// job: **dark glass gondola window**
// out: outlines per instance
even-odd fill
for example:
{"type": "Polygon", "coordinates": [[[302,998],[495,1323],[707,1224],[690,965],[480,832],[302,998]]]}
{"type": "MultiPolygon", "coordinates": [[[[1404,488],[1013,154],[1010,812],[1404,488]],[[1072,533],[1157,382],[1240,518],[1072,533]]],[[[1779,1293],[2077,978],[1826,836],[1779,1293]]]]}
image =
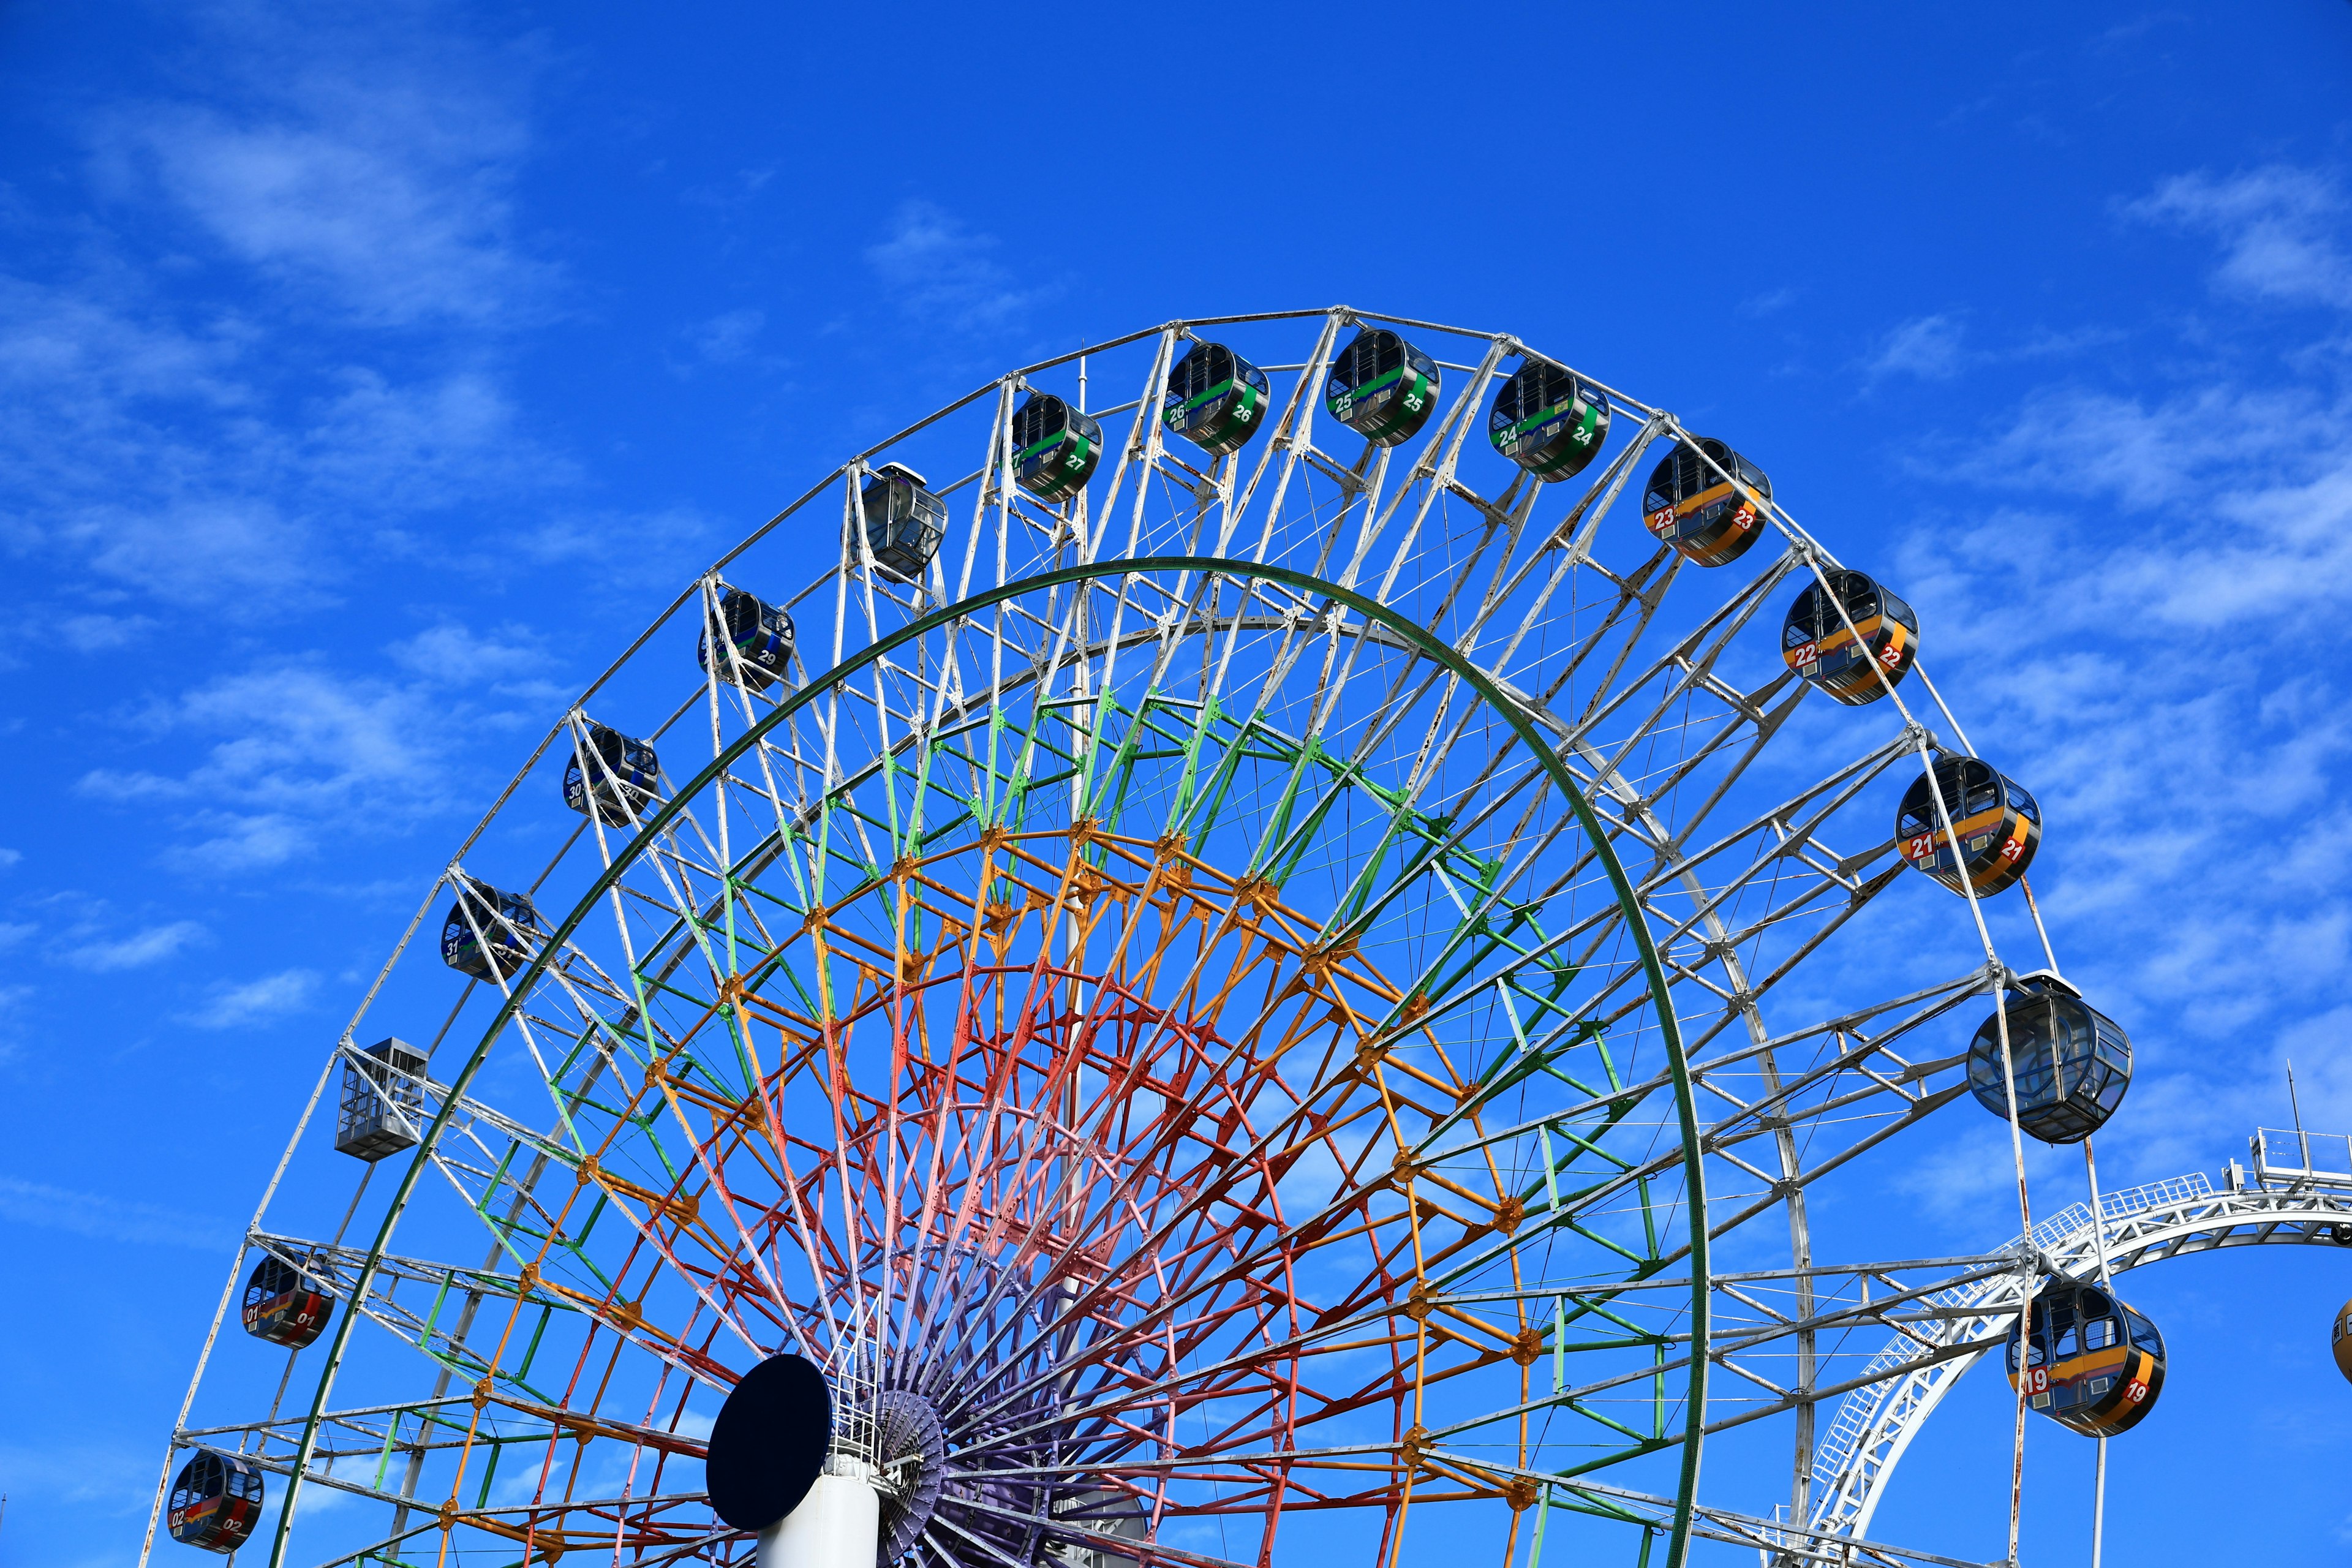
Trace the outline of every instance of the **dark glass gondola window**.
{"type": "Polygon", "coordinates": [[[1265,425],[1269,384],[1265,373],[1223,344],[1197,341],[1170,370],[1163,392],[1160,418],[1165,429],[1190,440],[1215,457],[1237,451],[1265,425]]]}
{"type": "Polygon", "coordinates": [[[1442,382],[1434,361],[1392,331],[1365,326],[1334,358],[1325,386],[1326,407],[1334,417],[1379,446],[1396,446],[1420,431],[1435,408],[1442,382]]]}
{"type": "Polygon", "coordinates": [[[523,968],[531,955],[524,936],[538,932],[538,915],[528,896],[503,891],[476,879],[466,879],[445,922],[441,941],[442,958],[448,966],[482,980],[502,979],[523,968]]]}
{"type": "Polygon", "coordinates": [[[303,1272],[275,1255],[265,1253],[247,1279],[240,1316],[247,1331],[269,1342],[293,1349],[301,1349],[313,1342],[325,1327],[335,1300],[303,1272]]]}
{"type": "Polygon", "coordinates": [[[1909,605],[1864,573],[1832,567],[1803,586],[1786,614],[1782,633],[1784,659],[1790,670],[1845,705],[1860,706],[1877,700],[1908,674],[1917,657],[1918,622],[1909,605]]]}
{"type": "Polygon", "coordinates": [[[876,469],[860,494],[866,545],[877,566],[908,583],[919,583],[945,534],[948,510],[942,499],[925,489],[921,476],[899,464],[888,464],[876,469]]]}
{"type": "Polygon", "coordinates": [[[756,691],[787,674],[794,643],[794,626],[788,613],[740,588],[730,588],[719,597],[711,626],[706,626],[698,647],[698,661],[702,668],[756,691]],[[731,658],[721,653],[713,665],[712,631],[716,629],[735,652],[731,658]]]}
{"type": "Polygon", "coordinates": [[[656,799],[659,767],[657,754],[648,742],[623,735],[603,724],[588,723],[583,743],[576,737],[562,780],[565,804],[572,810],[587,815],[593,799],[599,819],[608,826],[625,826],[646,815],[656,799]]]}
{"type": "Polygon", "coordinates": [[[1014,453],[1014,476],[1022,489],[1049,503],[1062,500],[1080,491],[1099,463],[1103,448],[1100,424],[1052,394],[1034,393],[1013,414],[1011,434],[1014,453]]]}
{"type": "Polygon", "coordinates": [[[175,1541],[218,1552],[233,1552],[251,1536],[264,1504],[264,1488],[260,1471],[247,1459],[201,1449],[181,1469],[167,1498],[166,1527],[175,1541]]]}
{"type": "Polygon", "coordinates": [[[2084,1003],[2073,989],[2052,974],[2021,976],[2000,1015],[1986,1017],[1970,1044],[1968,1070],[1971,1090],[1984,1109],[2006,1120],[2009,1097],[2002,1072],[2000,1024],[2007,1019],[2011,1067],[2021,1131],[2052,1144],[2079,1142],[2112,1117],[2129,1087],[2133,1068],[2131,1044],[2121,1027],[2084,1003]]]}
{"type": "Polygon", "coordinates": [[[1646,487],[1644,511],[1675,507],[1721,485],[1737,482],[1768,500],[1773,494],[1770,481],[1759,468],[1717,438],[1700,438],[1695,443],[1678,443],[1674,452],[1654,468],[1646,487]]]}
{"type": "Polygon", "coordinates": [[[1977,758],[1948,755],[1934,763],[1932,791],[1927,777],[1915,777],[1901,800],[1896,819],[1897,842],[1905,859],[1956,891],[1963,891],[1962,873],[1979,898],[2007,889],[2024,876],[2037,852],[2042,831],[2042,815],[2030,795],[1977,758]],[[1939,796],[1958,844],[1946,835],[1937,806],[1939,796]]]}
{"type": "Polygon", "coordinates": [[[1607,436],[1611,411],[1605,394],[1563,367],[1531,359],[1498,386],[1489,415],[1489,439],[1496,450],[1545,482],[1565,479],[1582,470],[1601,450],[1607,436]]]}

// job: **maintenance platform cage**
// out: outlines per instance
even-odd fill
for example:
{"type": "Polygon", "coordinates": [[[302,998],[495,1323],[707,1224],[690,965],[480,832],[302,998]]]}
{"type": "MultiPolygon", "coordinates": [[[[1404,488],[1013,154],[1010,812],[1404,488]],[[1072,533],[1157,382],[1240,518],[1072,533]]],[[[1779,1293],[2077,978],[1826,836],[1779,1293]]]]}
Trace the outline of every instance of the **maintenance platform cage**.
{"type": "Polygon", "coordinates": [[[398,1037],[390,1037],[346,1056],[343,1070],[335,1145],[337,1151],[371,1163],[416,1145],[425,1116],[427,1057],[398,1037]]]}

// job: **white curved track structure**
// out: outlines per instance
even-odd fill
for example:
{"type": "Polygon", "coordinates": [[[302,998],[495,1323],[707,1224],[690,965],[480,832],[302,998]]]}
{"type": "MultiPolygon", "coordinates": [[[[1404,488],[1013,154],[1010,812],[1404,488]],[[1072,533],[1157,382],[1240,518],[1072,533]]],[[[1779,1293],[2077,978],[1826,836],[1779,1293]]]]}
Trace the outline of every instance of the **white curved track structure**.
{"type": "Polygon", "coordinates": [[[1890,1338],[1860,1374],[1861,1385],[1845,1394],[1814,1458],[1817,1504],[1808,1524],[1822,1538],[1866,1536],[1887,1484],[1913,1438],[1959,1379],[2007,1340],[2021,1302],[2043,1275],[2096,1278],[2102,1254],[2113,1273],[2216,1249],[2266,1245],[2352,1245],[2352,1171],[2313,1177],[2305,1167],[2273,1184],[2216,1191],[2201,1172],[2101,1195],[2104,1235],[2094,1235],[2089,1205],[2079,1202],[2036,1226],[2031,1236],[1922,1286],[1909,1270],[1890,1269],[1874,1277],[1880,1297],[1871,1314],[1890,1326],[1890,1338]]]}
{"type": "Polygon", "coordinates": [[[1543,483],[1488,444],[1488,410],[1515,370],[1568,364],[1513,337],[1340,309],[1167,324],[1004,375],[841,465],[702,574],[564,713],[450,860],[337,1044],[249,1230],[171,1442],[156,1512],[191,1450],[228,1457],[268,1483],[247,1563],[403,1565],[749,1563],[752,1541],[714,1519],[699,1479],[712,1413],[745,1370],[785,1348],[844,1373],[891,1540],[918,1568],[1604,1561],[1670,1568],[1733,1548],[1844,1563],[1961,1561],[1860,1539],[1884,1474],[1959,1362],[1922,1369],[1877,1356],[1892,1311],[1915,1300],[1979,1333],[2015,1259],[1823,1263],[1812,1204],[1828,1193],[1875,1213],[1911,1131],[1959,1100],[1969,1035],[2014,973],[2057,964],[2021,898],[1968,900],[1906,869],[1893,833],[1897,797],[1937,759],[1973,748],[1929,677],[1938,632],[1891,697],[1842,708],[1783,660],[1782,611],[1841,564],[1790,512],[1801,474],[1755,498],[1756,548],[1712,567],[1658,542],[1638,504],[1651,465],[1704,436],[1773,458],[1582,374],[1610,417],[1588,468],[1543,483]],[[1334,361],[1362,327],[1397,330],[1431,357],[1426,426],[1386,447],[1341,424],[1323,398],[1334,361]],[[1253,438],[1217,457],[1166,430],[1160,412],[1171,364],[1214,340],[1266,373],[1253,438]],[[1103,459],[1084,489],[1043,500],[1017,482],[1014,414],[1032,394],[1092,395],[1103,459]],[[236,1331],[237,1290],[262,1258],[335,1307],[316,1341],[283,1349],[236,1331]],[[940,531],[919,558],[883,559],[860,499],[888,464],[930,475],[940,531]],[[566,808],[563,784],[608,730],[657,751],[643,790],[591,816],[566,808]],[[792,615],[791,655],[755,680],[728,633],[696,655],[739,588],[792,615]],[[458,949],[513,955],[460,976],[431,939],[453,907],[458,949]]]}

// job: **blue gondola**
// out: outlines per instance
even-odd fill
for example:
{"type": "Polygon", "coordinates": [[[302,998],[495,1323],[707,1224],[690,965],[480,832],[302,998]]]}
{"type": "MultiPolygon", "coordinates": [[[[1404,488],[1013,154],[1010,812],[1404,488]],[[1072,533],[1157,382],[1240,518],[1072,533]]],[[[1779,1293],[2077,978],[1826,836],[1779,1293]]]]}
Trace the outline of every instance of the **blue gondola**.
{"type": "Polygon", "coordinates": [[[1098,466],[1104,446],[1098,423],[1053,394],[1034,393],[1013,414],[1012,429],[1016,482],[1025,490],[1047,503],[1058,502],[1080,491],[1098,466]]]}
{"type": "Polygon", "coordinates": [[[646,816],[655,802],[660,769],[656,753],[648,742],[623,735],[606,726],[592,722],[586,726],[585,745],[575,742],[562,777],[562,795],[567,807],[586,816],[593,799],[598,818],[608,826],[626,826],[646,816]]]}
{"type": "Polygon", "coordinates": [[[1895,829],[1903,858],[1954,891],[1964,893],[1963,874],[1978,897],[1989,897],[2012,887],[2029,869],[2043,833],[2039,805],[2029,793],[1983,762],[1969,756],[1946,756],[1933,764],[1933,776],[1952,831],[1947,835],[1926,776],[1915,779],[1901,800],[1895,829]]]}
{"type": "Polygon", "coordinates": [[[264,1489],[261,1471],[246,1458],[201,1449],[179,1472],[167,1500],[166,1525],[174,1541],[218,1552],[233,1552],[251,1536],[263,1507],[264,1489]]]}
{"type": "MultiPolygon", "coordinates": [[[[2007,1019],[2011,1068],[2021,1131],[2051,1144],[2074,1143],[2090,1136],[2115,1113],[2130,1084],[2133,1060],[2130,1041],[2121,1027],[2084,1003],[2074,990],[2053,973],[2042,972],[2017,978],[2001,1011],[2007,1019]]],[[[2003,1079],[2000,1047],[2000,1014],[1987,1016],[1971,1043],[1968,1063],[1969,1084],[1980,1105],[2006,1121],[2009,1095],[2003,1079]]]]}
{"type": "Polygon", "coordinates": [[[860,500],[866,546],[877,566],[903,580],[919,584],[944,536],[948,515],[945,502],[925,488],[922,475],[894,462],[877,468],[862,490],[860,500]]]}
{"type": "Polygon", "coordinates": [[[1713,567],[1729,563],[1743,554],[1766,531],[1763,504],[1772,497],[1771,482],[1760,468],[1717,439],[1703,438],[1681,444],[1652,471],[1643,500],[1644,522],[1654,535],[1698,565],[1713,567]]]}
{"type": "Polygon", "coordinates": [[[1170,370],[1160,416],[1164,429],[1192,441],[1214,456],[1238,451],[1265,423],[1270,386],[1265,374],[1225,345],[1198,341],[1170,370]]]}
{"type": "Polygon", "coordinates": [[[789,614],[739,588],[730,588],[719,598],[711,625],[706,626],[698,646],[698,662],[703,669],[757,691],[787,674],[794,643],[794,626],[789,614]],[[713,665],[712,633],[715,629],[735,651],[731,659],[721,654],[713,665]]]}
{"type": "Polygon", "coordinates": [[[1436,406],[1442,382],[1435,361],[1392,331],[1364,326],[1334,360],[1325,386],[1326,407],[1332,416],[1377,445],[1393,447],[1422,429],[1436,406]]]}
{"type": "Polygon", "coordinates": [[[333,1297],[320,1289],[309,1277],[274,1255],[265,1254],[247,1279],[240,1316],[246,1331],[268,1342],[298,1350],[313,1342],[324,1329],[335,1304],[333,1297]]]}
{"type": "Polygon", "coordinates": [[[1601,451],[1609,430],[1611,412],[1606,394],[1565,368],[1532,359],[1500,384],[1489,413],[1489,438],[1496,450],[1539,479],[1552,481],[1569,479],[1582,470],[1601,451]]]}
{"type": "Polygon", "coordinates": [[[504,979],[527,965],[532,955],[524,934],[538,934],[538,914],[527,895],[506,892],[469,877],[446,920],[440,942],[443,961],[451,968],[486,981],[504,979]]]}

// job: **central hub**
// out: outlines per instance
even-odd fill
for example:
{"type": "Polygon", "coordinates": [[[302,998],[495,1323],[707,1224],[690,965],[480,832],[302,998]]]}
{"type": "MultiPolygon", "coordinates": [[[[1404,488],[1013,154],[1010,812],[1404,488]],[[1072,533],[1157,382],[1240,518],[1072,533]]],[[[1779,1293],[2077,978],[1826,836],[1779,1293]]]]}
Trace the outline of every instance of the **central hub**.
{"type": "Polygon", "coordinates": [[[878,1562],[892,1563],[909,1552],[929,1521],[940,1493],[947,1451],[939,1418],[929,1400],[916,1392],[887,1388],[878,1394],[876,1406],[876,1444],[881,1509],[878,1562]]]}

